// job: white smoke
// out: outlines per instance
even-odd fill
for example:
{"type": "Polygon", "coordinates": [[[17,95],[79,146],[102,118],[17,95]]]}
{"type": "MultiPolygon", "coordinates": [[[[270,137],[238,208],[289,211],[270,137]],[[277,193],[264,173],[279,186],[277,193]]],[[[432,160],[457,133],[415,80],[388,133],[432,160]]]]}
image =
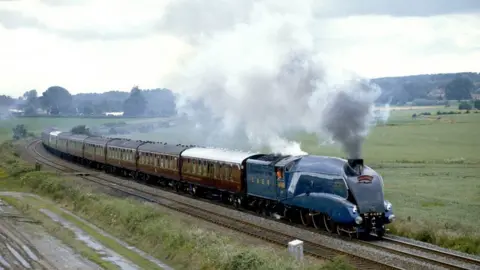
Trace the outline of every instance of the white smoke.
{"type": "MultiPolygon", "coordinates": [[[[299,130],[316,133],[320,138],[328,138],[341,144],[350,157],[359,157],[363,140],[368,133],[370,121],[373,117],[374,102],[380,94],[380,89],[365,80],[322,60],[322,47],[317,35],[322,32],[313,16],[313,1],[259,1],[248,1],[239,12],[241,19],[231,17],[226,24],[193,33],[186,31],[176,34],[194,42],[195,51],[185,61],[179,72],[170,77],[168,86],[179,93],[177,110],[188,115],[196,124],[196,134],[207,141],[198,142],[227,146],[240,146],[242,141],[253,147],[267,146],[275,152],[291,154],[303,154],[300,143],[288,140],[284,134],[289,131],[299,130]]],[[[213,7],[211,14],[200,9],[197,14],[208,14],[211,22],[219,11],[213,7]]],[[[182,10],[177,2],[170,12],[182,10]]],[[[181,29],[189,29],[188,22],[184,21],[181,29]]],[[[167,11],[167,18],[176,17],[167,11]]],[[[199,26],[192,20],[192,28],[199,26]]],[[[235,16],[230,9],[227,14],[235,16]]],[[[188,0],[184,8],[188,10],[188,0]]],[[[225,6],[226,1],[219,1],[225,6]]]]}

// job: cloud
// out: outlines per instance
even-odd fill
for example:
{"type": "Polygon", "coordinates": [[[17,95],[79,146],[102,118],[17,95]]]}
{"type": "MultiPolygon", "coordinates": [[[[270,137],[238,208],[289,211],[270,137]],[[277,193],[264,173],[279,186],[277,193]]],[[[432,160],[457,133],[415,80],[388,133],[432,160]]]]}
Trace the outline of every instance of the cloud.
{"type": "MultiPolygon", "coordinates": [[[[45,0],[41,1],[0,1],[0,32],[2,43],[0,72],[2,76],[0,92],[17,95],[33,88],[42,91],[52,84],[59,84],[74,92],[105,91],[113,88],[127,90],[134,84],[146,87],[165,87],[165,77],[180,64],[192,58],[208,39],[221,32],[225,33],[237,27],[245,26],[258,15],[252,12],[255,3],[269,2],[269,6],[279,18],[300,12],[304,5],[271,0],[130,0],[74,1],[45,0]]],[[[479,59],[480,29],[480,16],[477,1],[415,1],[395,1],[386,5],[384,1],[343,1],[323,0],[314,2],[312,9],[314,16],[308,26],[312,36],[312,42],[321,48],[320,57],[325,61],[367,77],[374,77],[426,73],[466,71],[480,71],[480,63],[471,59],[479,59]]]]}
{"type": "Polygon", "coordinates": [[[480,2],[476,0],[459,0],[455,1],[447,0],[424,0],[420,1],[414,0],[399,0],[395,1],[373,0],[364,0],[360,1],[350,0],[344,1],[324,0],[317,2],[319,6],[315,13],[317,16],[326,17],[340,17],[364,15],[385,15],[403,17],[422,17],[443,15],[456,14],[470,14],[480,12],[480,2]]]}

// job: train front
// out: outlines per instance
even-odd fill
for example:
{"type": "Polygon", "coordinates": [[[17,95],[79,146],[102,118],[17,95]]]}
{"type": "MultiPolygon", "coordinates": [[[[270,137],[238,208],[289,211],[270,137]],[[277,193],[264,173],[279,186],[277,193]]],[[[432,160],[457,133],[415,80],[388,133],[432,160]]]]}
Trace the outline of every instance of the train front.
{"type": "Polygon", "coordinates": [[[345,164],[344,169],[346,176],[346,181],[353,198],[349,198],[357,206],[358,215],[355,220],[357,227],[357,231],[360,233],[368,233],[373,232],[382,237],[385,232],[385,225],[394,221],[395,217],[392,210],[392,204],[384,199],[384,186],[382,177],[377,172],[363,164],[363,159],[349,159],[345,164]]]}

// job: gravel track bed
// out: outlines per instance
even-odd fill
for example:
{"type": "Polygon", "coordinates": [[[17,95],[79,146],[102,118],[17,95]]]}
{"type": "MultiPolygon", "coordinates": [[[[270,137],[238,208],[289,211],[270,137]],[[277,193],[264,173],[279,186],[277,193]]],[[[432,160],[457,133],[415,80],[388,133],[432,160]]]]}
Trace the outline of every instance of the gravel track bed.
{"type": "Polygon", "coordinates": [[[154,193],[171,200],[179,200],[194,207],[199,207],[219,214],[246,221],[256,225],[280,231],[292,236],[292,240],[297,239],[310,241],[325,244],[330,247],[342,251],[381,262],[386,264],[405,269],[446,269],[413,259],[393,254],[386,251],[341,239],[324,235],[311,231],[292,226],[273,220],[266,219],[252,214],[231,209],[200,200],[176,194],[148,186],[143,185],[130,180],[123,179],[97,171],[93,171],[84,167],[66,161],[54,156],[46,151],[41,144],[37,144],[37,149],[41,154],[67,166],[72,169],[96,175],[124,186],[138,189],[150,193],[154,193]]]}
{"type": "Polygon", "coordinates": [[[445,248],[428,243],[409,238],[402,237],[394,235],[388,235],[388,237],[394,239],[399,240],[417,245],[427,248],[437,250],[443,252],[452,253],[457,255],[460,256],[466,257],[477,260],[480,260],[480,256],[475,255],[466,253],[463,253],[459,251],[445,248]]]}
{"type": "Polygon", "coordinates": [[[465,262],[461,260],[453,259],[443,256],[439,255],[434,252],[430,252],[427,250],[422,250],[414,247],[410,247],[392,242],[383,241],[379,241],[374,243],[375,246],[383,247],[400,251],[416,255],[434,259],[440,262],[451,264],[453,269],[458,269],[457,267],[464,269],[480,269],[480,266],[465,262]]]}

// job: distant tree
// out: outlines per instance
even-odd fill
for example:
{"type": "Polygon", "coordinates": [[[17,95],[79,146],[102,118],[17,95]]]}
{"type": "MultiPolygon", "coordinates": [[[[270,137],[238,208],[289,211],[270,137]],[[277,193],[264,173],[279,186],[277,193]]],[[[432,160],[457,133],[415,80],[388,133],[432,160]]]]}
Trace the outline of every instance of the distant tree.
{"type": "Polygon", "coordinates": [[[10,106],[14,104],[15,102],[15,101],[12,97],[5,95],[0,95],[0,106],[10,106]]]}
{"type": "Polygon", "coordinates": [[[474,103],[474,108],[478,110],[480,110],[480,100],[475,100],[474,103]]]}
{"type": "Polygon", "coordinates": [[[52,114],[66,113],[72,110],[72,95],[65,88],[58,86],[50,86],[46,91],[42,93],[42,97],[40,98],[40,102],[43,108],[47,110],[52,114]]]}
{"type": "Polygon", "coordinates": [[[86,105],[82,108],[84,109],[82,110],[84,115],[92,115],[94,114],[94,110],[93,105],[86,105]]]}
{"type": "Polygon", "coordinates": [[[459,110],[470,110],[472,109],[472,105],[468,102],[461,102],[459,105],[459,110]]]}
{"type": "Polygon", "coordinates": [[[28,91],[23,94],[23,98],[25,99],[25,104],[23,104],[22,109],[24,109],[25,116],[26,115],[35,115],[37,112],[37,110],[40,106],[40,104],[37,91],[34,89],[29,91],[28,91]]]}
{"type": "Polygon", "coordinates": [[[474,85],[472,81],[468,78],[462,77],[457,77],[447,84],[445,88],[445,95],[447,99],[452,100],[468,100],[472,98],[471,93],[474,89],[474,85]]]}
{"type": "Polygon", "coordinates": [[[125,101],[123,105],[123,109],[125,117],[126,116],[139,116],[143,115],[146,109],[147,103],[147,102],[142,93],[138,87],[139,86],[136,86],[131,90],[130,95],[125,101]]]}

